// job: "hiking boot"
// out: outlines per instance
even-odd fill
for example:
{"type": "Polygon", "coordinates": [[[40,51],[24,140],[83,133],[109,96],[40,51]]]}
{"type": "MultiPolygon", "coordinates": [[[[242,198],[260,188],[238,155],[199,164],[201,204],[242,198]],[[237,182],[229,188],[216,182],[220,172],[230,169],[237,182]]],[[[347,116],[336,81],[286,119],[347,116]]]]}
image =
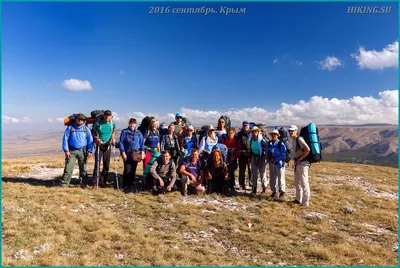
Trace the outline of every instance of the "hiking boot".
{"type": "Polygon", "coordinates": [[[301,204],[298,200],[295,200],[291,201],[291,203],[297,204],[301,204]]]}
{"type": "Polygon", "coordinates": [[[266,192],[266,188],[264,186],[262,189],[262,194],[265,194],[266,192]]]}
{"type": "Polygon", "coordinates": [[[184,197],[188,196],[188,191],[186,190],[182,192],[182,194],[184,197]]]}
{"type": "Polygon", "coordinates": [[[277,196],[276,193],[277,192],[273,192],[270,196],[271,198],[275,198],[277,196]]]}
{"type": "Polygon", "coordinates": [[[285,192],[281,192],[279,197],[279,201],[283,201],[284,199],[285,192]]]}

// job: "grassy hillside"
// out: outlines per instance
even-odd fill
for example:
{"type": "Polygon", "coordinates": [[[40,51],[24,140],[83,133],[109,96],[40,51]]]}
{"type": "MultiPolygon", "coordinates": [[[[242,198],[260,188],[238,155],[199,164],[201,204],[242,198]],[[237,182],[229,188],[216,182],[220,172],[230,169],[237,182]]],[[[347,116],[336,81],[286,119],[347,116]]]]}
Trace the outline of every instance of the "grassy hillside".
{"type": "MultiPolygon", "coordinates": [[[[133,194],[124,194],[110,187],[97,192],[75,186],[67,189],[55,187],[52,179],[62,174],[63,160],[59,157],[4,160],[2,186],[3,232],[2,265],[77,265],[115,265],[119,266],[138,265],[341,265],[359,265],[396,266],[398,262],[397,247],[398,218],[397,214],[398,182],[398,170],[394,168],[352,164],[324,162],[313,166],[310,173],[311,192],[311,206],[305,209],[288,202],[278,202],[264,195],[251,196],[244,192],[235,197],[209,196],[189,196],[185,198],[176,192],[161,196],[153,196],[149,193],[133,194]]],[[[293,169],[288,167],[287,173],[288,201],[294,198],[293,169]]]]}

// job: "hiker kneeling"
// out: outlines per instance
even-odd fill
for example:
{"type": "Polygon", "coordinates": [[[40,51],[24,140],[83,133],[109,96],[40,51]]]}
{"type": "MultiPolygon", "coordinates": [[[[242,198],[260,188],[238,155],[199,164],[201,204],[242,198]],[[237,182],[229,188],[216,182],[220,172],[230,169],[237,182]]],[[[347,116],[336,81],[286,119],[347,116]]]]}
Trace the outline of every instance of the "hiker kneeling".
{"type": "Polygon", "coordinates": [[[179,173],[182,174],[181,182],[182,186],[182,192],[185,197],[189,191],[194,194],[199,191],[204,192],[205,190],[204,186],[202,186],[203,171],[201,162],[199,158],[199,153],[198,149],[193,149],[190,156],[183,161],[181,167],[180,165],[179,173]]]}
{"type": "Polygon", "coordinates": [[[176,169],[175,165],[171,159],[169,151],[163,151],[159,159],[152,164],[150,171],[150,175],[153,179],[153,194],[165,193],[167,191],[177,190],[175,183],[176,179],[176,169]]]}
{"type": "Polygon", "coordinates": [[[227,190],[229,186],[228,173],[228,168],[226,164],[222,160],[222,154],[220,150],[213,150],[211,154],[212,158],[207,165],[205,178],[208,182],[208,186],[207,193],[219,193],[226,194],[227,190]]]}

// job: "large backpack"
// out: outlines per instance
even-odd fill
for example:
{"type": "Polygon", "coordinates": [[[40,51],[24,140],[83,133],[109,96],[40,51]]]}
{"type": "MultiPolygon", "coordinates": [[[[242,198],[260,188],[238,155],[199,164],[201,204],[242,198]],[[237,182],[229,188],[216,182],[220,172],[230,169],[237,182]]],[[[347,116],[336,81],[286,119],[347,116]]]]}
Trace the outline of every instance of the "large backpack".
{"type": "Polygon", "coordinates": [[[207,137],[208,133],[208,126],[210,125],[203,125],[199,131],[199,137],[198,141],[199,145],[201,141],[204,137],[207,137]]]}
{"type": "MultiPolygon", "coordinates": [[[[91,111],[91,117],[93,121],[92,129],[93,128],[96,126],[100,126],[101,128],[100,121],[103,120],[104,120],[104,110],[93,110],[95,111],[91,111]]],[[[111,120],[110,122],[111,126],[111,134],[113,131],[114,123],[112,119],[111,120]]]]}
{"type": "Polygon", "coordinates": [[[146,132],[150,127],[151,120],[155,119],[156,118],[151,116],[147,116],[143,118],[139,127],[138,128],[138,129],[142,134],[144,136],[146,132]]]}
{"type": "MultiPolygon", "coordinates": [[[[288,163],[291,159],[292,152],[293,148],[292,147],[292,143],[289,141],[287,129],[283,127],[274,127],[279,131],[280,137],[279,135],[279,140],[285,144],[286,150],[285,162],[288,163]]],[[[279,151],[280,149],[280,144],[279,146],[279,151]]]]}
{"type": "MultiPolygon", "coordinates": [[[[306,158],[308,159],[309,163],[313,163],[320,162],[322,159],[322,148],[319,137],[318,133],[318,129],[314,123],[310,123],[305,127],[301,128],[300,132],[300,136],[303,137],[310,149],[310,151],[306,158]]],[[[298,139],[296,141],[296,145],[298,149],[300,149],[300,145],[298,139]]]]}
{"type": "MultiPolygon", "coordinates": [[[[73,114],[65,118],[64,119],[64,126],[74,125],[76,122],[76,116],[78,116],[78,113],[74,113],[76,114],[73,114]]],[[[87,126],[87,121],[85,123],[87,126]]]]}
{"type": "Polygon", "coordinates": [[[183,122],[185,126],[190,125],[191,125],[191,124],[190,120],[186,117],[183,117],[182,119],[182,123],[183,122]]]}

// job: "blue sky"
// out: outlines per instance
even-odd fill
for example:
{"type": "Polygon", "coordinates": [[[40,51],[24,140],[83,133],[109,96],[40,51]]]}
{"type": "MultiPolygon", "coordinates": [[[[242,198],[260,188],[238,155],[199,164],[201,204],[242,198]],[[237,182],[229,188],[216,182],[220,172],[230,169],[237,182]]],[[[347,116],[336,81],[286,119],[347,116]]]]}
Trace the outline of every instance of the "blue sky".
{"type": "Polygon", "coordinates": [[[92,109],[112,109],[122,118],[149,113],[161,115],[178,112],[183,107],[204,112],[202,116],[210,115],[211,111],[227,112],[232,109],[242,110],[257,107],[270,112],[282,109],[282,103],[295,105],[301,100],[307,101],[314,96],[344,100],[357,96],[379,98],[379,92],[398,89],[398,67],[385,63],[386,58],[376,59],[383,67],[374,70],[375,63],[367,60],[370,51],[381,52],[398,40],[398,9],[396,3],[379,3],[374,6],[392,6],[391,14],[347,14],[348,3],[162,3],[158,6],[181,7],[212,7],[219,12],[221,6],[246,8],[246,13],[233,15],[215,14],[206,16],[199,14],[149,14],[150,7],[155,3],[2,3],[2,87],[3,121],[14,118],[31,123],[36,121],[51,122],[75,112],[89,113],[92,109]],[[63,81],[70,78],[90,82],[92,90],[70,91],[62,86],[63,81]],[[350,54],[358,53],[361,45],[368,52],[358,61],[350,54]],[[333,68],[320,68],[327,57],[335,57],[340,63],[332,59],[324,65],[333,68]],[[363,62],[368,66],[361,70],[358,62],[363,62]]]}

